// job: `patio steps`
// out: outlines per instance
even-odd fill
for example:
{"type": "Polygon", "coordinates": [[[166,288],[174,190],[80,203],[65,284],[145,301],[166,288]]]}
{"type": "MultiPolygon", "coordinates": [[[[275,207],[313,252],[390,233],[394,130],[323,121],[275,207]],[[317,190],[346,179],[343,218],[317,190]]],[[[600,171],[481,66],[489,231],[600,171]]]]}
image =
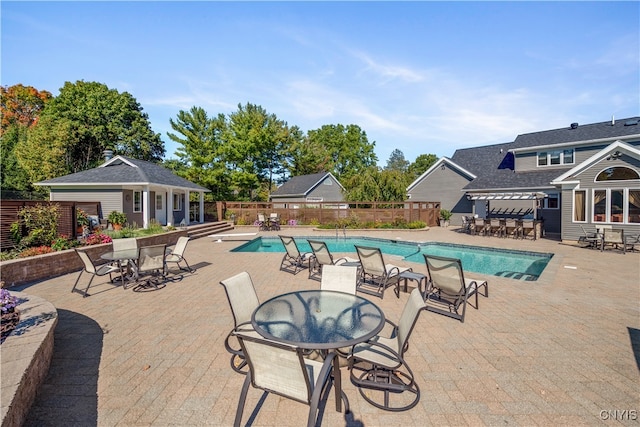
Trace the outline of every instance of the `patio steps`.
{"type": "Polygon", "coordinates": [[[201,224],[192,225],[188,226],[188,234],[191,239],[196,239],[214,234],[226,232],[234,230],[234,226],[232,222],[220,221],[218,222],[213,222],[201,224]]]}

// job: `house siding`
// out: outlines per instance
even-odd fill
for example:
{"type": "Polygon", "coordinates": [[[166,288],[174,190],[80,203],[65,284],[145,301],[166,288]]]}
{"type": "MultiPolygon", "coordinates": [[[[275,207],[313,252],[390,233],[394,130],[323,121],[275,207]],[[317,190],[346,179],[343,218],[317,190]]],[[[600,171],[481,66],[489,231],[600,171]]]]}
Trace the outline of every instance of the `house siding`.
{"type": "Polygon", "coordinates": [[[115,210],[119,211],[123,211],[123,200],[121,192],[119,189],[85,189],[87,188],[76,189],[52,188],[50,192],[50,199],[53,201],[75,201],[79,202],[94,201],[98,201],[101,203],[102,211],[102,217],[106,219],[110,212],[115,210]]]}
{"type": "Polygon", "coordinates": [[[455,169],[445,164],[445,168],[437,167],[410,191],[411,200],[439,200],[441,203],[441,208],[449,210],[454,214],[450,220],[452,224],[460,223],[462,215],[471,215],[473,212],[473,202],[468,200],[462,188],[468,184],[470,180],[455,169]]]}
{"type": "MultiPolygon", "coordinates": [[[[542,170],[542,169],[549,170],[554,168],[561,169],[565,169],[568,167],[573,167],[587,160],[592,156],[609,146],[611,144],[600,144],[596,145],[575,147],[574,152],[574,163],[559,165],[539,167],[537,165],[537,151],[534,152],[520,153],[515,157],[515,170],[519,172],[542,170]]],[[[639,145],[640,142],[634,142],[630,145],[639,145]]],[[[551,151],[553,149],[548,147],[547,151],[551,151]]]]}
{"type": "Polygon", "coordinates": [[[309,192],[306,197],[321,198],[323,202],[343,201],[344,199],[341,186],[333,179],[329,176],[309,192]],[[325,184],[326,179],[330,180],[331,184],[329,185],[325,184]]]}
{"type": "Polygon", "coordinates": [[[582,233],[581,225],[588,231],[596,231],[596,225],[606,224],[622,229],[628,234],[637,234],[640,230],[640,224],[629,224],[605,222],[594,223],[593,218],[593,189],[622,188],[640,188],[640,180],[636,181],[619,181],[595,182],[596,176],[606,168],[618,166],[629,167],[633,169],[640,174],[640,160],[628,156],[624,155],[618,159],[614,160],[604,159],[588,168],[576,176],[579,181],[579,189],[586,190],[586,222],[574,222],[573,217],[573,189],[569,187],[563,189],[563,198],[566,202],[562,204],[562,214],[563,218],[562,227],[562,240],[577,240],[582,233]]]}

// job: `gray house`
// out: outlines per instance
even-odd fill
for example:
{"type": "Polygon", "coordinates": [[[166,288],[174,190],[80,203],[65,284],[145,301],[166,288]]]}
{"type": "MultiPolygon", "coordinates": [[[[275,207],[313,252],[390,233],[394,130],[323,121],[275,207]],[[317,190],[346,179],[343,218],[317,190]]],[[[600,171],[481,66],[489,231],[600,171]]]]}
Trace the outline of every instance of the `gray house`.
{"type": "Polygon", "coordinates": [[[343,193],[344,188],[330,172],[322,172],[321,173],[297,176],[291,178],[271,194],[270,201],[274,204],[274,208],[294,208],[303,205],[316,204],[322,202],[340,202],[344,201],[343,193]]]}
{"type": "Polygon", "coordinates": [[[640,233],[640,117],[583,125],[574,123],[565,128],[519,135],[513,142],[458,150],[449,158],[442,158],[407,188],[409,199],[439,199],[443,208],[451,210],[459,222],[462,215],[477,215],[481,217],[528,217],[543,220],[545,232],[559,236],[563,240],[577,240],[582,233],[581,226],[591,232],[601,225],[611,225],[624,229],[626,233],[640,233]]]}
{"type": "Polygon", "coordinates": [[[37,185],[50,187],[50,201],[100,201],[102,208],[102,218],[107,218],[112,210],[126,213],[129,224],[135,223],[146,228],[152,219],[163,225],[189,224],[191,219],[189,213],[189,193],[199,193],[199,223],[204,221],[204,193],[209,190],[176,175],[168,169],[150,162],[119,156],[115,156],[96,168],[35,183],[37,185]]]}

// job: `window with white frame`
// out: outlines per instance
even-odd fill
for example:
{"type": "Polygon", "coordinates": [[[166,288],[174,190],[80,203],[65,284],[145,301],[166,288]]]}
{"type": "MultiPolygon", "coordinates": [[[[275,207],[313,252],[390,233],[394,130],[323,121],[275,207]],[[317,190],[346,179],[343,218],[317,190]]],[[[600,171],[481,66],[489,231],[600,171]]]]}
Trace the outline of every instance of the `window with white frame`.
{"type": "Polygon", "coordinates": [[[619,223],[640,223],[640,188],[610,188],[606,189],[595,189],[593,192],[593,222],[619,223]]]}
{"type": "Polygon", "coordinates": [[[177,193],[174,193],[173,196],[173,210],[176,211],[181,211],[182,209],[182,195],[177,193]]]}
{"type": "Polygon", "coordinates": [[[138,213],[142,211],[142,192],[140,191],[134,191],[133,194],[133,211],[134,213],[138,213]]]}
{"type": "Polygon", "coordinates": [[[575,190],[573,196],[573,217],[575,222],[586,222],[586,190],[575,190]]]}
{"type": "Polygon", "coordinates": [[[537,155],[537,162],[539,167],[544,166],[552,166],[572,164],[574,163],[574,149],[564,149],[562,150],[558,150],[538,152],[537,155]]]}

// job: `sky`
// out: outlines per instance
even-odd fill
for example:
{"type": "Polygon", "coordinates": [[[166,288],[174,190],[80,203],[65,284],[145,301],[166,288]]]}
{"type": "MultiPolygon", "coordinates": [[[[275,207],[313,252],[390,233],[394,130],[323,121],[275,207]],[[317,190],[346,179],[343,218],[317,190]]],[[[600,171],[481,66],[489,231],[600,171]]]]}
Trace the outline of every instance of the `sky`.
{"type": "Polygon", "coordinates": [[[153,130],[160,134],[166,149],[166,158],[174,158],[177,145],[168,138],[171,119],[194,106],[203,108],[210,117],[237,112],[239,104],[253,103],[305,132],[331,124],[358,125],[374,145],[379,165],[384,167],[394,149],[399,149],[410,163],[423,153],[451,157],[456,149],[513,141],[520,134],[565,127],[574,121],[583,124],[640,116],[640,2],[436,2],[432,1],[392,2],[241,2],[151,2],[21,2],[1,1],[1,85],[22,84],[57,95],[65,82],[100,82],[120,92],[129,92],[147,113],[153,130]]]}

